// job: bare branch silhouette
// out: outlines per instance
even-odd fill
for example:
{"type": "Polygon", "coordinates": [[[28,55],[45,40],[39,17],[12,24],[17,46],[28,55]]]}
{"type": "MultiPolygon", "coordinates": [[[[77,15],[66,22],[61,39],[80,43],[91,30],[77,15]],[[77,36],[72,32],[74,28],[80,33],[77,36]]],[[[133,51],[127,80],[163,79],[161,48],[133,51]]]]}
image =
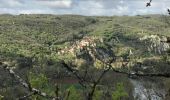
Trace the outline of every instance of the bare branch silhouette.
{"type": "Polygon", "coordinates": [[[147,4],[146,2],[146,7],[152,6],[151,5],[152,0],[150,0],[147,4]]]}
{"type": "Polygon", "coordinates": [[[18,98],[18,100],[24,100],[36,94],[33,93],[33,92],[29,94],[22,97],[18,98]]]}
{"type": "Polygon", "coordinates": [[[169,16],[170,14],[170,9],[167,9],[169,16]]]}
{"type": "Polygon", "coordinates": [[[31,86],[28,82],[27,84],[25,80],[24,80],[19,76],[7,65],[1,62],[0,63],[0,67],[1,67],[5,70],[15,79],[24,87],[30,91],[31,93],[27,95],[20,98],[18,99],[22,100],[29,97],[33,95],[37,95],[41,96],[45,98],[55,99],[56,97],[51,96],[44,92],[42,92],[42,91],[32,87],[31,86]]]}
{"type": "MultiPolygon", "coordinates": [[[[150,7],[152,2],[152,0],[148,0],[150,1],[146,3],[146,7],[150,7]]],[[[170,16],[170,9],[168,7],[167,11],[170,16]]]]}

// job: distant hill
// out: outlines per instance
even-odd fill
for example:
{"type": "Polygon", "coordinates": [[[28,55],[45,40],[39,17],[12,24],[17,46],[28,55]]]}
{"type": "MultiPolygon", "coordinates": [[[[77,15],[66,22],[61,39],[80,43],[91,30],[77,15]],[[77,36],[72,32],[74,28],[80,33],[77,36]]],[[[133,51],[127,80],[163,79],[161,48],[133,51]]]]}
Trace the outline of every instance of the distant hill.
{"type": "MultiPolygon", "coordinates": [[[[131,16],[133,17],[127,16],[123,16],[101,17],[91,17],[75,15],[47,15],[43,14],[23,15],[25,14],[19,15],[9,15],[0,15],[0,39],[1,37],[0,43],[1,53],[5,53],[4,52],[12,54],[14,53],[28,56],[33,55],[39,50],[43,48],[44,52],[48,52],[49,47],[56,49],[68,44],[68,42],[83,38],[85,36],[98,36],[104,38],[110,39],[114,37],[118,37],[121,41],[123,45],[130,45],[126,41],[135,39],[140,36],[155,34],[160,35],[166,36],[170,36],[170,28],[168,22],[170,22],[170,18],[167,16],[159,15],[131,16]]],[[[135,42],[134,45],[135,47],[135,42]]]]}

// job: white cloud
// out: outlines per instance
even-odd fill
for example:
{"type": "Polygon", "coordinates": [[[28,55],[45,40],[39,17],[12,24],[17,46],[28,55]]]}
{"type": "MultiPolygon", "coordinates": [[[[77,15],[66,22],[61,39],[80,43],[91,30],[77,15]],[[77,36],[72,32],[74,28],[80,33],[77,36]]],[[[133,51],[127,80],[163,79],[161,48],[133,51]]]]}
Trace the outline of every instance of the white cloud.
{"type": "Polygon", "coordinates": [[[12,7],[18,6],[22,6],[22,4],[17,0],[8,0],[7,4],[12,7]]]}
{"type": "Polygon", "coordinates": [[[70,8],[72,5],[72,0],[59,0],[55,1],[53,0],[51,1],[47,0],[49,1],[45,0],[39,0],[34,2],[38,5],[47,6],[45,7],[59,8],[70,8]]]}
{"type": "Polygon", "coordinates": [[[107,15],[105,16],[114,15],[128,15],[147,14],[159,14],[166,13],[166,11],[170,4],[170,0],[154,0],[151,7],[146,8],[146,2],[148,2],[148,0],[0,0],[0,13],[5,13],[18,14],[23,13],[27,14],[34,13],[41,13],[46,14],[44,13],[51,14],[71,14],[90,15],[107,15]]]}
{"type": "Polygon", "coordinates": [[[52,11],[47,10],[35,9],[29,9],[25,10],[20,10],[16,13],[21,14],[42,14],[51,13],[55,13],[52,11]]]}
{"type": "Polygon", "coordinates": [[[129,12],[129,8],[126,6],[117,6],[117,10],[119,14],[127,14],[129,12]]]}
{"type": "Polygon", "coordinates": [[[1,8],[0,10],[0,14],[2,14],[6,13],[4,14],[8,13],[12,14],[16,14],[16,12],[14,10],[6,8],[1,8]]]}
{"type": "Polygon", "coordinates": [[[18,0],[1,0],[0,3],[0,7],[13,7],[22,6],[22,3],[18,0]]]}

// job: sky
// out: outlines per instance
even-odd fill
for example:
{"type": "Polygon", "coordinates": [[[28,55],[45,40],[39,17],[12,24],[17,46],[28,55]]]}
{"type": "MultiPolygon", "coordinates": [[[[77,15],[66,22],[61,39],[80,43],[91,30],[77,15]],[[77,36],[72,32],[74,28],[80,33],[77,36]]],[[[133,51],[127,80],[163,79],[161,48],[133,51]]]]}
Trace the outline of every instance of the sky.
{"type": "Polygon", "coordinates": [[[153,14],[166,14],[167,12],[167,8],[170,8],[170,0],[153,0],[151,6],[152,7],[146,7],[146,3],[150,0],[0,0],[0,14],[16,14],[14,15],[23,14],[57,14],[55,15],[62,14],[74,14],[78,15],[95,16],[103,16],[122,15],[134,15],[153,14]]]}

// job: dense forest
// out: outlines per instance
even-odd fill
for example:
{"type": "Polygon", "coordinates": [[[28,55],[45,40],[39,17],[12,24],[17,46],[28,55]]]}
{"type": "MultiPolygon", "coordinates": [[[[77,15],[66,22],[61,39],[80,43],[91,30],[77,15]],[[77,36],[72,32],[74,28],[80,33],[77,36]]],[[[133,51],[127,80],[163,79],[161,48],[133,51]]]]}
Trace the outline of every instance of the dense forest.
{"type": "Polygon", "coordinates": [[[4,14],[0,16],[0,96],[0,100],[55,100],[170,100],[170,26],[170,17],[165,15],[147,15],[125,16],[113,16],[109,17],[103,16],[99,17],[93,16],[65,15],[35,14],[30,14],[12,15],[4,14]]]}

